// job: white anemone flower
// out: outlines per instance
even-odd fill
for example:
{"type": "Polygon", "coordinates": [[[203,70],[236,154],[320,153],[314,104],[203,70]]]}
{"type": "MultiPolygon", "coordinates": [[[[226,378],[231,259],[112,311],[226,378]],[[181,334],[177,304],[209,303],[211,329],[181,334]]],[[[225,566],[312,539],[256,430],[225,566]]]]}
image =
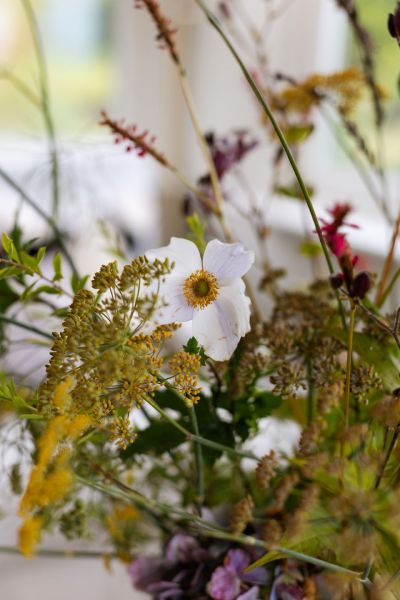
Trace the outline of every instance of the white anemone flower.
{"type": "Polygon", "coordinates": [[[241,278],[247,273],[254,261],[254,252],[246,251],[240,243],[226,244],[214,239],[208,243],[203,257],[194,243],[185,239],[173,237],[168,246],[146,252],[148,260],[168,260],[175,266],[162,283],[160,289],[160,297],[165,305],[157,312],[157,322],[161,324],[192,322],[192,334],[205,349],[207,355],[219,362],[230,358],[242,337],[250,330],[250,300],[245,294],[245,284],[241,278]]]}

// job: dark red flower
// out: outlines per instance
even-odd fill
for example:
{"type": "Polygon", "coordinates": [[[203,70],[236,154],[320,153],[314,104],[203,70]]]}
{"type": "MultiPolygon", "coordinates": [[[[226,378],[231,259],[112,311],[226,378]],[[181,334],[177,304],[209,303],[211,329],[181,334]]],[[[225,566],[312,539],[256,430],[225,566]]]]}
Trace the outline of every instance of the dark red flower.
{"type": "Polygon", "coordinates": [[[389,14],[388,21],[388,29],[391,36],[397,40],[400,46],[400,2],[397,2],[396,8],[393,14],[389,14]]]}
{"type": "Polygon", "coordinates": [[[345,234],[339,230],[345,226],[349,227],[358,228],[358,226],[347,222],[346,218],[353,208],[348,204],[337,203],[333,208],[328,211],[332,217],[331,221],[322,220],[323,224],[321,228],[325,241],[333,255],[336,257],[341,268],[341,272],[331,277],[330,282],[333,289],[339,289],[344,283],[351,297],[363,299],[371,287],[371,279],[368,273],[364,271],[355,276],[354,269],[359,260],[358,256],[354,255],[345,234]]]}

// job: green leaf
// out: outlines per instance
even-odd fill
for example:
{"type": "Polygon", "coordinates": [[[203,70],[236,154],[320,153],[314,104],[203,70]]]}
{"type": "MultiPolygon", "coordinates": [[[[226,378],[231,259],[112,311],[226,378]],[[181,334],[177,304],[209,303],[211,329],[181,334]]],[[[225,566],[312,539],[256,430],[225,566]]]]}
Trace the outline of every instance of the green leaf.
{"type": "Polygon", "coordinates": [[[17,249],[16,248],[13,241],[8,236],[5,232],[2,235],[2,244],[5,251],[11,260],[18,262],[20,261],[20,260],[17,249]]]}
{"type": "Polygon", "coordinates": [[[152,453],[160,455],[175,448],[186,441],[186,437],[170,423],[158,420],[152,422],[148,428],[139,432],[137,438],[134,443],[121,452],[122,458],[130,458],[137,454],[145,454],[152,453]]]}
{"type": "Polygon", "coordinates": [[[283,559],[287,557],[287,555],[277,550],[272,550],[256,561],[247,567],[244,571],[244,573],[250,572],[252,570],[258,567],[261,567],[272,562],[283,559]]]}
{"type": "Polygon", "coordinates": [[[34,257],[30,255],[26,252],[22,250],[20,253],[20,260],[23,265],[33,274],[33,273],[37,273],[40,271],[38,263],[36,257],[34,257]]]}
{"type": "Polygon", "coordinates": [[[73,291],[75,295],[77,292],[85,287],[87,280],[88,282],[89,275],[83,276],[85,277],[79,278],[74,272],[71,277],[71,285],[72,291],[73,291]]]}
{"type": "Polygon", "coordinates": [[[24,273],[24,269],[17,267],[8,267],[0,269],[0,280],[15,276],[20,275],[24,273]]]}
{"type": "Polygon", "coordinates": [[[187,344],[183,346],[183,349],[189,354],[193,355],[197,355],[200,357],[200,361],[201,365],[205,365],[207,361],[207,357],[204,349],[201,345],[200,347],[197,340],[194,336],[188,340],[187,344]]]}
{"type": "Polygon", "coordinates": [[[292,145],[300,143],[306,140],[311,134],[314,130],[314,125],[311,124],[303,126],[291,126],[284,130],[284,134],[287,141],[289,145],[292,145]]]}
{"type": "Polygon", "coordinates": [[[54,282],[59,281],[63,279],[62,268],[62,263],[61,254],[60,252],[56,252],[53,258],[53,265],[54,273],[53,280],[54,282]]]}
{"type": "MultiPolygon", "coordinates": [[[[297,181],[294,181],[291,185],[287,186],[276,186],[274,190],[277,194],[285,196],[293,199],[297,199],[304,200],[304,196],[302,191],[297,181]]],[[[314,190],[311,186],[307,186],[307,190],[311,198],[314,194],[314,190]]]]}
{"type": "Polygon", "coordinates": [[[13,380],[6,381],[4,374],[2,375],[0,385],[0,400],[5,401],[11,403],[13,407],[16,411],[20,411],[22,409],[31,408],[22,397],[18,394],[14,384],[13,380]]]}
{"type": "Polygon", "coordinates": [[[195,211],[195,213],[187,218],[186,221],[191,233],[187,236],[196,244],[200,252],[203,254],[206,246],[205,239],[206,223],[200,219],[199,215],[195,211]]]}
{"type": "Polygon", "coordinates": [[[300,246],[300,253],[303,255],[311,258],[317,256],[322,253],[322,248],[320,244],[314,241],[310,240],[305,240],[307,241],[302,242],[300,246]]]}

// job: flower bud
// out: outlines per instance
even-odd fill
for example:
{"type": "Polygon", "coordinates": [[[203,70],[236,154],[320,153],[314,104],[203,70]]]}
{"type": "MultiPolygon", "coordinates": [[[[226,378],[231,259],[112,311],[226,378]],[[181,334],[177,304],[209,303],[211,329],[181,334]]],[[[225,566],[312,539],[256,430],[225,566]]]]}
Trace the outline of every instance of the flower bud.
{"type": "Polygon", "coordinates": [[[397,40],[400,45],[400,2],[397,2],[397,5],[394,14],[389,14],[388,21],[388,28],[390,35],[397,40]]]}
{"type": "Polygon", "coordinates": [[[331,287],[335,290],[339,289],[342,285],[344,281],[344,277],[342,273],[338,273],[338,274],[330,276],[330,281],[331,287]]]}
{"type": "Polygon", "coordinates": [[[352,285],[352,295],[361,299],[363,299],[370,289],[371,287],[371,280],[370,275],[365,271],[361,271],[355,278],[352,285]]]}

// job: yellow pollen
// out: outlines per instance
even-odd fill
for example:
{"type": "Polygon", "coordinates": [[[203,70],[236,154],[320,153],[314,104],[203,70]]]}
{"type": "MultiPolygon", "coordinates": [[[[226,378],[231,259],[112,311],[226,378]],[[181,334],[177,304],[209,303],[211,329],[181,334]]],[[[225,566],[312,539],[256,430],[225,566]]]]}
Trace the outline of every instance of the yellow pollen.
{"type": "Polygon", "coordinates": [[[218,298],[219,292],[218,282],[215,276],[211,273],[202,269],[200,269],[192,273],[185,281],[183,287],[183,293],[188,304],[193,307],[203,309],[218,298]]]}

